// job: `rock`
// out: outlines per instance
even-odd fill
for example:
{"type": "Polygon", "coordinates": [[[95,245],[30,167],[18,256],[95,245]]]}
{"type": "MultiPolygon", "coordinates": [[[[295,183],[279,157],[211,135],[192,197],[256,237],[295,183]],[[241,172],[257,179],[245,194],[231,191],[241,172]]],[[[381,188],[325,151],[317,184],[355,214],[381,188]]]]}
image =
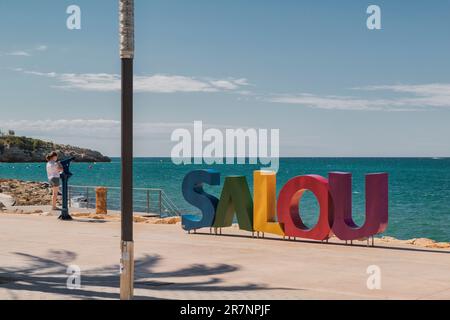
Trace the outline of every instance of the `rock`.
{"type": "Polygon", "coordinates": [[[170,224],[174,224],[181,223],[182,221],[181,217],[172,217],[174,218],[170,218],[170,224]]]}
{"type": "Polygon", "coordinates": [[[105,220],[106,217],[103,215],[92,214],[88,216],[89,219],[98,220],[105,220]]]}
{"type": "Polygon", "coordinates": [[[391,237],[383,237],[379,240],[385,242],[411,245],[424,248],[446,249],[450,248],[450,243],[442,242],[437,243],[437,242],[431,239],[425,238],[417,238],[406,240],[399,240],[395,238],[391,237]]]}
{"type": "Polygon", "coordinates": [[[383,237],[379,240],[386,242],[393,242],[398,240],[392,237],[385,236],[383,237]]]}
{"type": "Polygon", "coordinates": [[[444,242],[437,242],[431,239],[425,238],[414,238],[416,239],[411,239],[404,242],[407,244],[423,247],[430,248],[445,249],[450,248],[450,243],[444,242]]]}
{"type": "Polygon", "coordinates": [[[90,213],[71,213],[71,216],[76,217],[86,217],[90,215],[90,213]]]}
{"type": "Polygon", "coordinates": [[[5,192],[0,194],[0,201],[4,203],[8,208],[15,205],[20,206],[29,206],[48,205],[51,201],[51,195],[48,188],[41,188],[42,183],[19,181],[21,180],[6,180],[0,179],[0,187],[4,189],[5,192]],[[8,188],[8,192],[4,186],[7,185],[12,185],[8,188]]]}
{"type": "Polygon", "coordinates": [[[104,220],[108,218],[108,217],[104,215],[100,215],[90,212],[86,212],[88,213],[71,213],[71,217],[84,218],[96,220],[104,220]]]}
{"type": "Polygon", "coordinates": [[[13,196],[7,194],[1,193],[0,196],[0,201],[5,207],[9,207],[14,206],[16,202],[13,196]]]}
{"type": "Polygon", "coordinates": [[[134,216],[134,218],[133,218],[135,223],[142,223],[147,221],[148,219],[144,217],[140,216],[134,216]]]}
{"type": "Polygon", "coordinates": [[[435,245],[436,242],[433,240],[425,238],[420,238],[416,239],[413,239],[406,243],[409,243],[413,245],[424,247],[432,246],[435,245]]]}
{"type": "Polygon", "coordinates": [[[433,244],[433,248],[444,249],[450,248],[450,243],[444,242],[441,242],[433,244]]]}
{"type": "Polygon", "coordinates": [[[172,217],[170,218],[166,218],[150,220],[146,223],[152,224],[161,225],[173,225],[178,223],[181,222],[181,218],[179,217],[172,217]]]}

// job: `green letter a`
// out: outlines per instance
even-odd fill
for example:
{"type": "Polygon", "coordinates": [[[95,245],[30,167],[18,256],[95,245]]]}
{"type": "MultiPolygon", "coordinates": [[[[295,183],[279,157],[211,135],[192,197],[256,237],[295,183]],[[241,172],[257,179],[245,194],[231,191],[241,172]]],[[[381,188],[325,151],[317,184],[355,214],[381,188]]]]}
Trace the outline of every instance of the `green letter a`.
{"type": "Polygon", "coordinates": [[[225,179],[224,185],[220,200],[217,208],[215,220],[213,227],[218,228],[228,227],[232,226],[234,215],[236,213],[238,223],[241,230],[245,230],[253,233],[253,202],[246,178],[243,176],[230,176],[225,179]]]}

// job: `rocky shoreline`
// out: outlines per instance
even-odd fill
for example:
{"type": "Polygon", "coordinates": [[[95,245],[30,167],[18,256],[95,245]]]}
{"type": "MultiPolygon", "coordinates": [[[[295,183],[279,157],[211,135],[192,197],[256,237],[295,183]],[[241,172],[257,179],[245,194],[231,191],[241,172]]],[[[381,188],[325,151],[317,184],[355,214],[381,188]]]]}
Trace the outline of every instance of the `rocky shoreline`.
{"type": "Polygon", "coordinates": [[[14,206],[38,206],[49,205],[51,202],[52,192],[50,188],[48,183],[38,182],[33,182],[10,179],[0,179],[0,193],[6,195],[11,196],[14,200],[14,206]]]}
{"type": "MultiPolygon", "coordinates": [[[[4,214],[36,215],[47,216],[52,214],[49,212],[45,212],[40,209],[29,209],[25,210],[16,207],[37,207],[48,206],[51,202],[52,192],[48,183],[33,182],[10,179],[0,179],[0,203],[0,212],[4,214]],[[8,204],[2,202],[1,199],[8,199],[8,204]]],[[[134,218],[135,223],[164,224],[176,224],[181,222],[181,218],[177,217],[165,218],[145,217],[137,215],[134,218]]],[[[93,213],[79,213],[75,212],[70,214],[76,218],[81,218],[95,220],[120,221],[120,216],[116,215],[100,215],[93,213]]]]}

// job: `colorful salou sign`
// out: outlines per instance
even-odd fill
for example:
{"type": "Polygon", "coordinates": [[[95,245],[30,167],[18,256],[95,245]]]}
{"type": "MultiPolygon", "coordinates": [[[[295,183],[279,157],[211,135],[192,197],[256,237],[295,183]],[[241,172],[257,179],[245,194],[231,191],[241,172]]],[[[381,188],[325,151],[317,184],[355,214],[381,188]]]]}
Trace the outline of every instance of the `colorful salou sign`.
{"type": "Polygon", "coordinates": [[[232,226],[235,216],[241,230],[279,235],[285,237],[291,237],[324,241],[334,235],[341,240],[349,241],[369,238],[385,231],[388,225],[388,173],[367,174],[366,178],[366,202],[365,223],[359,227],[352,218],[352,173],[330,172],[328,179],[317,175],[300,176],[293,178],[284,185],[276,200],[276,173],[268,171],[254,171],[254,189],[252,197],[246,178],[242,176],[230,176],[225,178],[220,200],[204,191],[204,184],[220,186],[220,172],[213,170],[197,170],[191,172],[185,177],[182,187],[183,196],[187,202],[201,210],[201,215],[182,215],[182,226],[184,230],[189,231],[205,228],[223,228],[232,226]],[[300,200],[306,191],[312,192],[317,199],[320,209],[318,223],[312,228],[308,228],[303,222],[299,212],[300,200]]]}

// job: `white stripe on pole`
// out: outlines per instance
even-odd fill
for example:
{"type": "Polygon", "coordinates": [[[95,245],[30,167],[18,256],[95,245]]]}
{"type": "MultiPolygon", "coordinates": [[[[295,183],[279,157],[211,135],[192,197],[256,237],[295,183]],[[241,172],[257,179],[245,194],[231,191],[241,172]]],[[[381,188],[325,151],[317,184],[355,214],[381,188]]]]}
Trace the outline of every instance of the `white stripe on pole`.
{"type": "Polygon", "coordinates": [[[134,0],[120,0],[120,5],[119,9],[120,13],[120,54],[121,58],[130,59],[134,59],[134,0]]]}

